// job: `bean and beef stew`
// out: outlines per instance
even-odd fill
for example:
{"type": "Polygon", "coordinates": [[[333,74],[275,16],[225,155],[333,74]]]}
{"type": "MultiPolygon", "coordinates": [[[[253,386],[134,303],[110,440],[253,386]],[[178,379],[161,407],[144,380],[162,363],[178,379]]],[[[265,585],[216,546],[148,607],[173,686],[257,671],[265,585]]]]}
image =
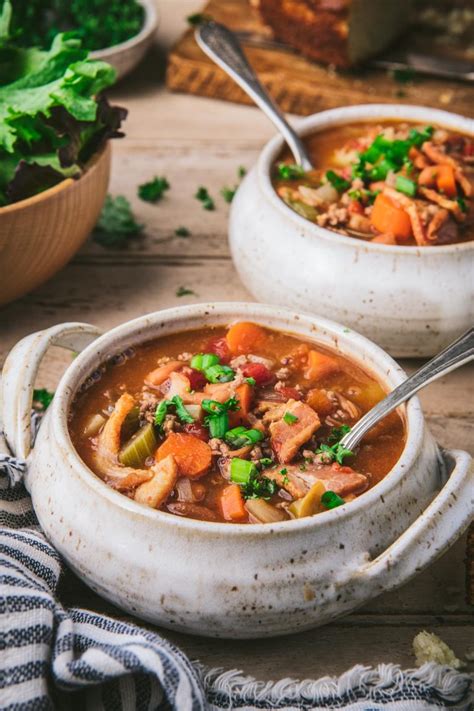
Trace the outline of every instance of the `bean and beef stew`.
{"type": "Polygon", "coordinates": [[[273,180],[276,191],[283,201],[299,214],[322,227],[357,238],[381,244],[423,246],[451,244],[474,239],[474,138],[444,128],[391,121],[380,123],[357,123],[336,127],[313,134],[306,141],[315,169],[308,172],[293,164],[287,153],[274,165],[273,180]]]}
{"type": "Polygon", "coordinates": [[[404,427],[399,414],[393,414],[371,431],[355,454],[340,446],[341,437],[360,417],[386,394],[375,380],[349,359],[298,337],[242,321],[226,328],[216,327],[170,335],[129,350],[109,360],[83,384],[72,406],[69,426],[74,445],[85,463],[110,486],[142,504],[178,515],[202,520],[238,523],[275,522],[312,515],[350,501],[380,481],[396,463],[404,446],[404,427]]]}

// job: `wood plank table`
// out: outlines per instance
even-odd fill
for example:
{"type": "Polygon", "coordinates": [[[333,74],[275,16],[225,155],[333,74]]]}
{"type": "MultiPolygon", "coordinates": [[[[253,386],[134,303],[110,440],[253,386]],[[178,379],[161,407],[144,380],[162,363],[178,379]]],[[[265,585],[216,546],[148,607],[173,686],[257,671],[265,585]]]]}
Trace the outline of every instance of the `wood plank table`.
{"type": "MultiPolygon", "coordinates": [[[[185,25],[184,17],[198,8],[196,0],[160,0],[161,24],[157,47],[142,67],[114,90],[112,98],[130,109],[125,139],[114,142],[111,193],[126,195],[146,227],[144,239],[132,243],[128,249],[111,251],[89,241],[72,262],[45,285],[23,299],[0,310],[1,335],[0,356],[2,362],[10,347],[25,334],[64,321],[88,321],[106,329],[141,314],[177,304],[213,300],[248,300],[252,299],[240,282],[230,258],[226,235],[227,206],[218,194],[221,186],[234,184],[238,165],[250,166],[274,129],[257,109],[207,99],[170,94],[163,88],[164,52],[185,25]],[[156,174],[166,175],[172,187],[164,200],[154,207],[136,199],[136,186],[156,174]],[[205,212],[193,196],[199,184],[207,186],[216,199],[216,212],[205,212]],[[174,236],[174,230],[184,224],[193,234],[187,239],[174,236]],[[189,288],[196,293],[177,298],[178,287],[189,288]]],[[[280,639],[257,641],[218,641],[163,631],[190,655],[208,665],[240,669],[261,679],[277,679],[288,675],[301,678],[341,673],[356,663],[396,662],[404,666],[412,666],[411,642],[415,634],[424,628],[438,633],[461,657],[474,648],[472,610],[464,601],[464,562],[465,542],[464,538],[434,565],[398,591],[379,597],[357,612],[326,627],[280,639]]],[[[473,429],[474,414],[473,367],[466,367],[434,384],[420,396],[431,428],[442,445],[467,448],[474,454],[473,429]]],[[[69,573],[61,583],[62,602],[121,614],[90,591],[78,579],[69,573]]],[[[53,388],[69,358],[61,352],[51,352],[40,374],[40,384],[53,388]]],[[[415,361],[401,363],[408,371],[420,365],[415,361]]]]}

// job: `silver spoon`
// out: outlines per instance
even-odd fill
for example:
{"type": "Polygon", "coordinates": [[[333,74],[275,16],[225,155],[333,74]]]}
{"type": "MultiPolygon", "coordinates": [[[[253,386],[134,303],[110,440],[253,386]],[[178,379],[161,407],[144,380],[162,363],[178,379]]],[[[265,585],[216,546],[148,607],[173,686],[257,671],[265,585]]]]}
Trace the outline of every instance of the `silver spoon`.
{"type": "Polygon", "coordinates": [[[471,328],[409,377],[361,418],[347,434],[342,438],[340,443],[343,447],[353,451],[367,432],[377,423],[401,404],[406,401],[423,387],[449,372],[474,359],[474,328],[471,328]]]}
{"type": "Polygon", "coordinates": [[[198,26],[195,32],[195,38],[201,49],[241,87],[264,112],[275,125],[284,138],[294,156],[296,163],[306,171],[311,170],[313,166],[305,147],[299,136],[289,124],[259,81],[244,54],[236,35],[226,27],[213,21],[198,26]]]}

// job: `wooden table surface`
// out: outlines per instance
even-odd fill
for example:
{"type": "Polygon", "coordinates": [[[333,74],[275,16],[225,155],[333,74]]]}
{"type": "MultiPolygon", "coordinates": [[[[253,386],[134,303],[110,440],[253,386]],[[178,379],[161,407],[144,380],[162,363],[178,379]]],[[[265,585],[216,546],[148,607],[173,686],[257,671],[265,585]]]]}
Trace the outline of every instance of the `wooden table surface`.
{"type": "MultiPolygon", "coordinates": [[[[171,95],[162,87],[165,51],[185,25],[185,17],[198,6],[196,0],[160,0],[161,24],[156,48],[133,76],[125,80],[112,93],[112,98],[129,109],[125,139],[114,141],[111,193],[127,195],[145,228],[145,237],[124,250],[109,251],[89,241],[68,266],[34,293],[0,310],[1,336],[0,355],[2,362],[10,347],[20,338],[32,331],[65,321],[87,321],[106,329],[141,314],[174,305],[210,300],[251,300],[232,266],[226,236],[228,207],[218,194],[221,186],[234,184],[238,165],[251,166],[264,142],[274,133],[270,124],[257,109],[183,95],[171,95]],[[166,175],[172,187],[164,200],[154,207],[136,199],[136,186],[156,174],[166,175]],[[216,212],[205,212],[193,196],[199,184],[207,186],[216,200],[216,212]],[[181,225],[188,227],[193,235],[186,239],[173,236],[175,228],[181,225]],[[178,287],[190,288],[195,294],[177,298],[178,287]]],[[[395,662],[407,667],[413,664],[411,645],[414,635],[423,628],[437,633],[461,656],[474,649],[472,609],[464,602],[464,562],[465,542],[464,538],[425,572],[399,590],[379,597],[357,612],[326,627],[284,638],[259,641],[218,641],[165,632],[190,655],[208,665],[240,669],[261,679],[275,679],[290,675],[301,678],[341,673],[356,663],[371,665],[381,662],[395,662]]],[[[473,368],[466,367],[434,384],[420,396],[430,427],[443,446],[467,448],[474,454],[473,430],[474,410],[473,368]]],[[[63,603],[120,613],[95,595],[69,573],[62,582],[61,592],[63,603]]],[[[39,383],[53,388],[70,356],[51,351],[42,369],[39,383]]],[[[420,364],[411,360],[401,364],[409,370],[420,364]]]]}

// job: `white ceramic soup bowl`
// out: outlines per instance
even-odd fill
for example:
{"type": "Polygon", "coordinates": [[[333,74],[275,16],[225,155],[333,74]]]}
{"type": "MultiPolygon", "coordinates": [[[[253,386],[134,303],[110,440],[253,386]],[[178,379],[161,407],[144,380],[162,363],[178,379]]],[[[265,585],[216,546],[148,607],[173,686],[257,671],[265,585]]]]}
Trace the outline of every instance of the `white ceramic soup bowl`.
{"type": "Polygon", "coordinates": [[[383,481],[351,503],[313,517],[273,524],[232,525],[187,519],[145,507],[108,487],[85,465],[73,447],[68,431],[68,417],[75,392],[109,356],[158,336],[201,326],[251,320],[335,348],[373,375],[389,390],[407,377],[397,364],[381,349],[363,337],[323,318],[301,315],[267,305],[224,303],[180,307],[158,312],[133,320],[101,336],[93,325],[68,323],[33,334],[19,342],[8,356],[3,373],[2,393],[4,430],[9,447],[16,456],[27,458],[26,484],[43,530],[73,569],[96,592],[137,616],[168,628],[209,636],[242,638],[261,637],[294,632],[322,624],[353,609],[382,592],[397,587],[434,560],[462,533],[472,514],[472,477],[469,473],[469,454],[460,451],[440,452],[425,425],[418,400],[413,398],[403,411],[407,429],[407,443],[400,460],[383,481]],[[34,448],[30,451],[30,411],[34,378],[44,353],[52,344],[82,352],[72,361],[61,380],[40,429],[34,448]]]}
{"type": "MultiPolygon", "coordinates": [[[[395,356],[430,356],[436,353],[472,324],[474,312],[474,242],[434,247],[391,246],[367,242],[322,228],[297,214],[278,197],[271,183],[271,168],[283,148],[283,138],[276,136],[266,144],[255,166],[242,183],[232,203],[229,227],[230,246],[235,265],[243,282],[256,299],[314,313],[324,313],[371,338],[395,356]]],[[[369,104],[333,109],[308,117],[298,122],[298,132],[303,135],[354,122],[393,119],[440,125],[465,133],[474,134],[474,120],[453,114],[419,106],[369,104]]]]}

